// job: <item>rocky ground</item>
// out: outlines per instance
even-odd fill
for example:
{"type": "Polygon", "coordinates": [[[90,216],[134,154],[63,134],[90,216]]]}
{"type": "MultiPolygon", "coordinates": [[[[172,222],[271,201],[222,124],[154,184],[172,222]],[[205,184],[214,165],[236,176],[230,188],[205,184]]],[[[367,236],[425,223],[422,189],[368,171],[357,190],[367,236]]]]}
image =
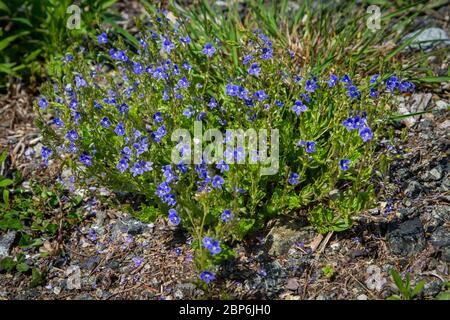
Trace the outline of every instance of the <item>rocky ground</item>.
{"type": "MultiPolygon", "coordinates": [[[[427,282],[420,298],[432,299],[445,290],[445,283],[450,281],[450,200],[449,157],[450,119],[448,115],[450,86],[444,83],[440,88],[432,91],[423,90],[397,101],[400,114],[428,111],[419,117],[403,119],[402,124],[393,124],[394,137],[390,140],[380,141],[380,155],[388,150],[392,161],[387,175],[375,174],[374,181],[380,200],[377,206],[359,216],[352,228],[342,233],[319,235],[302,218],[273,220],[259,236],[236,247],[237,257],[223,265],[215,285],[208,293],[201,288],[194,270],[189,236],[167,225],[163,218],[152,224],[145,224],[93,196],[85,197],[82,208],[83,222],[64,234],[60,239],[45,242],[41,249],[22,250],[18,246],[18,233],[0,231],[0,258],[24,252],[28,264],[42,271],[45,281],[40,287],[29,288],[31,274],[0,271],[0,299],[184,299],[205,297],[251,299],[385,299],[398,291],[389,274],[389,270],[393,268],[404,274],[410,272],[413,284],[423,279],[427,282]]],[[[1,175],[7,175],[18,169],[28,178],[58,173],[44,173],[38,160],[41,138],[33,123],[32,94],[16,86],[8,95],[0,97],[0,151],[6,148],[10,151],[7,163],[0,171],[1,175]]],[[[448,69],[448,58],[446,63],[439,62],[434,66],[438,74],[448,69]]],[[[443,27],[442,22],[432,26],[443,27]]]]}
{"type": "MultiPolygon", "coordinates": [[[[427,281],[421,297],[429,299],[443,291],[445,282],[449,281],[450,250],[449,133],[448,101],[435,96],[423,107],[428,113],[395,128],[395,141],[379,143],[383,151],[388,146],[393,159],[387,178],[373,180],[381,194],[379,205],[360,216],[352,229],[342,233],[319,236],[301,219],[273,221],[259,237],[237,247],[237,257],[223,266],[217,284],[209,294],[216,297],[287,299],[384,299],[397,291],[388,273],[391,268],[410,273],[413,282],[427,281]],[[326,266],[332,270],[331,275],[323,271],[326,266]]],[[[35,251],[26,252],[27,263],[39,267],[45,274],[45,285],[29,289],[30,275],[19,273],[0,273],[0,297],[7,299],[169,299],[200,298],[206,293],[199,287],[192,261],[192,253],[186,235],[169,227],[163,220],[147,225],[126,214],[110,208],[94,198],[86,199],[83,209],[85,217],[82,225],[64,235],[63,246],[58,254],[43,258],[35,251]]],[[[0,235],[0,256],[19,252],[15,232],[0,235]]],[[[25,150],[32,148],[34,135],[29,134],[19,138],[9,137],[13,141],[23,141],[25,150]]],[[[403,100],[404,108],[413,108],[421,92],[403,100]]],[[[53,243],[46,243],[43,248],[51,253],[53,243]]]]}

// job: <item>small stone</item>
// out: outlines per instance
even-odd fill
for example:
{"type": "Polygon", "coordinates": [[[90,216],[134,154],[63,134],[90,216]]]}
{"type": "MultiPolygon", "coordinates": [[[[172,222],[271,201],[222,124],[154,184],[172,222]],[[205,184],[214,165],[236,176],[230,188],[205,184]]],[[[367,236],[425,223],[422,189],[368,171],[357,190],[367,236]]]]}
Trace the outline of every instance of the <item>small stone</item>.
{"type": "Polygon", "coordinates": [[[422,30],[418,30],[413,32],[406,35],[404,39],[405,41],[417,35],[417,36],[405,50],[411,49],[415,50],[420,49],[428,50],[438,45],[438,44],[442,44],[446,45],[450,44],[450,40],[447,34],[444,29],[433,27],[422,30]],[[418,35],[416,34],[421,33],[418,35]]]}
{"type": "Polygon", "coordinates": [[[10,252],[17,235],[17,231],[11,231],[0,237],[0,259],[10,255],[10,252]]]}
{"type": "Polygon", "coordinates": [[[61,287],[57,287],[59,286],[53,288],[53,292],[55,295],[59,295],[61,291],[61,287]]]}
{"type": "Polygon", "coordinates": [[[440,166],[434,167],[436,168],[431,169],[429,173],[432,179],[436,181],[441,179],[442,177],[442,168],[440,166]]]}
{"type": "Polygon", "coordinates": [[[438,127],[440,129],[444,131],[446,131],[450,129],[450,120],[445,120],[445,121],[439,124],[438,127]]]}
{"type": "Polygon", "coordinates": [[[341,244],[338,242],[334,242],[336,243],[332,243],[330,246],[332,250],[336,252],[340,250],[341,248],[341,244]]]}
{"type": "Polygon", "coordinates": [[[440,293],[442,286],[442,281],[440,280],[433,280],[431,281],[426,283],[423,290],[423,294],[428,297],[434,297],[440,293]]]}
{"type": "Polygon", "coordinates": [[[422,187],[420,183],[414,180],[410,182],[409,183],[405,191],[405,195],[409,197],[410,198],[414,198],[418,196],[422,190],[422,187]]]}
{"type": "Polygon", "coordinates": [[[450,246],[450,231],[444,226],[440,226],[433,232],[430,238],[430,240],[433,246],[437,248],[446,247],[450,246]]]}
{"type": "Polygon", "coordinates": [[[358,298],[355,299],[360,300],[368,300],[368,299],[367,295],[363,294],[360,295],[356,297],[358,298]]]}
{"type": "Polygon", "coordinates": [[[289,220],[279,219],[276,223],[265,239],[265,244],[268,248],[268,252],[270,255],[277,256],[287,254],[289,250],[292,246],[301,242],[305,244],[310,242],[316,234],[312,227],[305,227],[305,223],[303,221],[289,220]]]}
{"type": "Polygon", "coordinates": [[[77,289],[81,289],[81,274],[80,267],[76,265],[72,265],[66,270],[65,274],[68,278],[67,281],[67,289],[70,290],[77,289]]]}
{"type": "Polygon", "coordinates": [[[286,285],[286,289],[290,290],[291,291],[297,291],[300,287],[300,285],[297,279],[293,278],[289,278],[286,285]]]}
{"type": "Polygon", "coordinates": [[[86,258],[82,264],[81,263],[81,268],[89,270],[91,270],[99,263],[101,259],[100,256],[96,255],[94,256],[93,256],[86,258]]]}
{"type": "Polygon", "coordinates": [[[329,192],[329,196],[331,200],[335,200],[339,199],[340,195],[340,190],[338,189],[334,189],[329,192]]]}
{"type": "Polygon", "coordinates": [[[419,218],[415,218],[401,223],[395,222],[389,224],[388,228],[387,237],[389,246],[392,252],[397,255],[402,256],[406,256],[414,254],[420,252],[425,249],[426,245],[426,241],[424,233],[423,227],[419,218]]]}
{"type": "Polygon", "coordinates": [[[377,208],[372,208],[374,209],[369,209],[368,212],[370,215],[375,216],[379,215],[380,214],[380,210],[377,208]]]}
{"type": "MultiPolygon", "coordinates": [[[[436,100],[436,109],[439,110],[447,110],[449,106],[448,102],[442,100],[438,100],[437,102],[436,100]]],[[[445,121],[450,121],[448,120],[447,120],[445,121]]]]}

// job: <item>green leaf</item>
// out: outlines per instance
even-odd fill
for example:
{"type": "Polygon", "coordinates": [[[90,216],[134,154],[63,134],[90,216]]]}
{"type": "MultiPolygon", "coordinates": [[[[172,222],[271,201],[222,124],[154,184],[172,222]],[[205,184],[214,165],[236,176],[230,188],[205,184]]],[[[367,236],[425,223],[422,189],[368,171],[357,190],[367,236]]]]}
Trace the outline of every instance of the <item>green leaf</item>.
{"type": "Polygon", "coordinates": [[[450,76],[437,76],[435,77],[428,77],[418,78],[417,81],[427,83],[434,83],[449,82],[450,80],[450,76]]]}
{"type": "Polygon", "coordinates": [[[10,179],[2,179],[4,180],[0,180],[0,187],[6,187],[12,184],[13,184],[14,181],[10,179]]]}
{"type": "Polygon", "coordinates": [[[440,293],[436,298],[438,300],[450,300],[450,292],[442,292],[444,293],[440,293]]]}
{"type": "Polygon", "coordinates": [[[38,269],[34,268],[32,270],[32,279],[30,283],[30,287],[33,288],[43,284],[44,282],[43,276],[42,275],[38,269]]]}
{"type": "Polygon", "coordinates": [[[253,226],[255,222],[255,219],[244,219],[246,218],[239,220],[239,223],[238,223],[236,232],[237,236],[239,239],[243,239],[253,226]]]}
{"type": "Polygon", "coordinates": [[[4,257],[0,262],[0,264],[1,268],[9,272],[10,271],[11,271],[15,268],[16,264],[13,259],[14,258],[8,257],[4,257]]]}
{"type": "Polygon", "coordinates": [[[405,291],[405,287],[404,286],[403,281],[400,275],[396,270],[392,269],[391,270],[391,275],[397,287],[400,291],[400,292],[404,292],[405,291]]]}
{"type": "Polygon", "coordinates": [[[8,13],[9,15],[11,12],[7,5],[2,1],[0,1],[0,10],[2,10],[8,13]]]}
{"type": "Polygon", "coordinates": [[[31,32],[27,31],[24,31],[24,32],[19,33],[8,37],[0,41],[0,52],[4,50],[9,44],[18,38],[23,37],[21,36],[27,35],[31,32]]]}
{"type": "Polygon", "coordinates": [[[26,272],[30,269],[28,265],[25,263],[23,262],[16,265],[16,267],[17,271],[22,272],[26,272]]]}
{"type": "Polygon", "coordinates": [[[411,298],[412,298],[419,294],[423,289],[425,285],[425,281],[423,280],[419,282],[415,287],[411,294],[411,298]]]}
{"type": "Polygon", "coordinates": [[[9,190],[5,189],[3,191],[3,200],[6,205],[10,204],[9,203],[9,190]]]}

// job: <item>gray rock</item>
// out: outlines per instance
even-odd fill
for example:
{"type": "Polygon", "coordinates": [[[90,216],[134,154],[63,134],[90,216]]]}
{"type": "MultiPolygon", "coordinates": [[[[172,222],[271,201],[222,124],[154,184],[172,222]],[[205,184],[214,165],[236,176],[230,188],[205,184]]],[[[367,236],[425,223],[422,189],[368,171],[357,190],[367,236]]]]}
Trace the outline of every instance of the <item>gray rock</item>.
{"type": "Polygon", "coordinates": [[[81,268],[84,269],[91,270],[96,267],[99,262],[100,262],[101,258],[100,256],[96,255],[94,256],[93,256],[86,258],[82,264],[81,263],[81,268]]]}
{"type": "MultiPolygon", "coordinates": [[[[441,100],[437,100],[435,104],[436,104],[436,109],[439,110],[447,110],[449,106],[449,103],[445,101],[441,100]]],[[[448,121],[450,122],[449,120],[446,120],[446,122],[448,121]]]]}
{"type": "Polygon", "coordinates": [[[300,285],[297,279],[293,278],[289,278],[286,285],[286,289],[287,289],[291,291],[297,292],[300,287],[300,285]]]}
{"type": "Polygon", "coordinates": [[[150,231],[151,229],[148,225],[140,221],[135,218],[130,216],[127,216],[120,220],[114,225],[112,233],[117,236],[118,233],[126,233],[132,235],[137,235],[141,234],[146,231],[150,231]]]}
{"type": "Polygon", "coordinates": [[[422,190],[422,187],[420,183],[416,181],[410,181],[405,191],[405,195],[410,198],[415,198],[419,195],[422,190]]]}
{"type": "Polygon", "coordinates": [[[443,171],[441,166],[437,166],[429,171],[429,175],[432,180],[437,181],[441,179],[443,171]]]}
{"type": "Polygon", "coordinates": [[[202,290],[198,289],[196,285],[192,283],[179,283],[181,284],[177,284],[174,288],[174,294],[175,298],[180,299],[191,299],[195,297],[199,296],[203,294],[202,290]]]}
{"type": "Polygon", "coordinates": [[[450,221],[450,206],[446,205],[439,205],[432,207],[427,207],[426,212],[421,215],[424,227],[426,232],[433,232],[438,227],[445,223],[446,221],[450,221]]]}
{"type": "Polygon", "coordinates": [[[287,254],[291,246],[297,243],[303,242],[304,243],[309,243],[313,239],[316,234],[312,227],[305,227],[305,223],[303,221],[289,220],[278,220],[275,225],[266,237],[265,242],[268,248],[268,254],[275,256],[287,254]]]}
{"type": "Polygon", "coordinates": [[[430,240],[433,245],[437,248],[445,247],[450,246],[450,231],[446,228],[443,226],[439,226],[432,234],[430,240]]]}
{"type": "MultiPolygon", "coordinates": [[[[397,98],[399,102],[399,106],[398,111],[401,115],[405,115],[413,113],[421,112],[425,111],[432,97],[432,93],[414,93],[410,98],[406,99],[403,97],[397,98]]],[[[404,119],[402,121],[408,128],[414,125],[420,117],[420,115],[416,116],[411,116],[404,119]]]]}
{"type": "Polygon", "coordinates": [[[443,29],[437,28],[428,28],[423,30],[418,30],[409,34],[405,36],[404,40],[410,39],[416,35],[420,32],[420,33],[412,42],[407,48],[411,50],[423,49],[427,50],[432,48],[436,46],[441,43],[445,45],[450,44],[450,40],[447,34],[443,29]]]}
{"type": "Polygon", "coordinates": [[[12,248],[14,242],[17,236],[17,232],[15,231],[11,231],[0,237],[0,259],[10,255],[10,252],[12,248]]]}
{"type": "Polygon", "coordinates": [[[450,247],[444,247],[442,248],[441,249],[441,258],[444,262],[449,263],[450,263],[450,247]]]}
{"type": "Polygon", "coordinates": [[[388,226],[388,230],[387,235],[388,244],[392,252],[396,255],[403,256],[407,256],[412,255],[421,251],[425,249],[426,245],[426,241],[424,233],[423,227],[419,218],[414,218],[416,219],[406,221],[401,223],[392,223],[388,226]]]}
{"type": "Polygon", "coordinates": [[[423,290],[423,295],[427,297],[434,297],[440,293],[442,287],[442,283],[443,284],[441,280],[436,279],[426,283],[423,290]]]}

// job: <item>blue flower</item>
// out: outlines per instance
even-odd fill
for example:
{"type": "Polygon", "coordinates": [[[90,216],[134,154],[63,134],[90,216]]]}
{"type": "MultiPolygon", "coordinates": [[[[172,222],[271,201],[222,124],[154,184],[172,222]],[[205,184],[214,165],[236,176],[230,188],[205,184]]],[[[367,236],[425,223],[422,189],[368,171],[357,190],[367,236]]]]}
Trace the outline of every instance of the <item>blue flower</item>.
{"type": "Polygon", "coordinates": [[[143,68],[142,64],[138,63],[133,63],[133,69],[134,73],[136,73],[138,75],[142,74],[143,70],[144,72],[144,66],[143,68]]]}
{"type": "Polygon", "coordinates": [[[171,224],[176,225],[178,225],[181,221],[180,217],[177,214],[176,210],[172,208],[173,209],[169,209],[169,213],[168,218],[171,224]]]}
{"type": "Polygon", "coordinates": [[[292,185],[296,185],[298,184],[299,176],[297,173],[293,172],[292,172],[289,177],[289,183],[292,185]]]}
{"type": "Polygon", "coordinates": [[[352,100],[356,98],[359,100],[361,97],[361,95],[358,89],[354,85],[350,85],[347,89],[346,94],[347,96],[351,97],[352,100]]]}
{"type": "Polygon", "coordinates": [[[213,97],[212,97],[209,102],[208,105],[209,108],[212,109],[213,109],[217,107],[217,103],[215,98],[213,97]]]}
{"type": "Polygon", "coordinates": [[[41,151],[41,155],[44,162],[47,167],[48,165],[48,160],[51,155],[52,155],[53,151],[50,149],[44,146],[42,146],[41,151]]]}
{"type": "Polygon", "coordinates": [[[261,58],[265,60],[269,59],[273,57],[273,49],[271,48],[264,47],[262,50],[261,58]]]}
{"type": "Polygon", "coordinates": [[[127,104],[123,103],[124,104],[121,104],[118,108],[119,113],[124,114],[127,112],[128,112],[129,108],[127,104]]]}
{"type": "Polygon", "coordinates": [[[276,100],[275,102],[279,108],[283,107],[283,102],[279,100],[276,100]]]}
{"type": "Polygon", "coordinates": [[[367,127],[360,128],[359,130],[359,134],[361,138],[362,138],[365,143],[373,138],[373,134],[370,128],[366,126],[367,127]]]}
{"type": "Polygon", "coordinates": [[[307,141],[305,145],[306,152],[308,153],[312,153],[316,151],[316,143],[312,141],[307,141]]]}
{"type": "Polygon", "coordinates": [[[163,125],[157,129],[152,135],[156,142],[160,142],[163,137],[167,134],[167,132],[164,125],[163,125]]]}
{"type": "Polygon", "coordinates": [[[370,88],[369,93],[370,97],[373,98],[377,98],[378,96],[378,91],[374,88],[370,88]]]}
{"type": "Polygon", "coordinates": [[[64,123],[60,118],[55,118],[53,121],[53,122],[57,127],[61,127],[64,123]]]}
{"type": "Polygon", "coordinates": [[[249,74],[252,75],[258,76],[261,70],[260,65],[256,63],[252,63],[250,66],[249,70],[248,71],[249,74]]]}
{"type": "Polygon", "coordinates": [[[229,209],[225,209],[221,215],[221,220],[223,220],[223,221],[228,223],[229,222],[233,219],[233,215],[229,209]]]}
{"type": "Polygon", "coordinates": [[[207,42],[209,43],[206,43],[202,50],[202,53],[208,56],[209,57],[210,57],[216,52],[216,48],[213,47],[211,43],[207,42]]]}
{"type": "Polygon", "coordinates": [[[236,96],[238,92],[239,87],[236,85],[231,84],[227,84],[226,87],[226,94],[232,96],[236,96]]]}
{"type": "Polygon", "coordinates": [[[100,125],[105,128],[108,128],[111,124],[110,120],[106,117],[105,117],[100,121],[100,125]]]}
{"type": "Polygon", "coordinates": [[[178,82],[177,86],[179,87],[177,88],[182,88],[180,89],[187,88],[189,85],[189,83],[186,77],[182,77],[178,82]]]}
{"type": "Polygon", "coordinates": [[[317,85],[313,80],[309,80],[309,78],[306,82],[306,86],[305,87],[306,91],[310,92],[314,92],[316,90],[317,86],[317,85]]]}
{"type": "Polygon", "coordinates": [[[216,165],[216,168],[220,170],[221,174],[222,173],[225,171],[229,171],[229,166],[226,162],[222,160],[221,162],[216,165]]]}
{"type": "Polygon", "coordinates": [[[214,175],[212,182],[212,186],[217,188],[222,189],[222,185],[226,182],[224,180],[221,176],[216,175],[215,177],[214,175]]]}
{"type": "Polygon", "coordinates": [[[355,124],[353,118],[349,118],[347,119],[342,123],[344,127],[346,127],[347,130],[350,131],[353,129],[355,129],[355,124]]]}
{"type": "Polygon", "coordinates": [[[47,100],[43,97],[39,100],[38,104],[41,109],[45,109],[47,108],[49,104],[47,100]]]}
{"type": "Polygon", "coordinates": [[[348,75],[346,74],[342,77],[341,82],[342,82],[348,85],[350,85],[352,83],[348,75]]]}
{"type": "Polygon", "coordinates": [[[207,237],[205,236],[202,240],[202,242],[203,246],[209,250],[208,247],[209,249],[212,244],[213,240],[213,239],[209,237],[207,237]]]}
{"type": "Polygon", "coordinates": [[[213,255],[220,253],[221,251],[220,243],[218,241],[206,236],[202,239],[203,246],[213,255]]]}
{"type": "Polygon", "coordinates": [[[156,112],[153,116],[153,121],[154,119],[155,123],[158,123],[163,121],[162,114],[161,112],[156,112]]]}
{"type": "Polygon", "coordinates": [[[254,96],[260,101],[264,101],[267,97],[268,99],[268,96],[265,91],[266,90],[259,90],[254,93],[254,96]]]}
{"type": "Polygon", "coordinates": [[[191,41],[190,37],[188,36],[184,36],[186,37],[180,37],[180,41],[185,44],[189,44],[191,41]]]}
{"type": "Polygon", "coordinates": [[[66,133],[66,139],[67,139],[72,142],[73,142],[78,139],[78,135],[76,131],[75,130],[71,130],[66,133]]]}
{"type": "Polygon", "coordinates": [[[253,55],[251,54],[244,56],[243,63],[245,66],[252,58],[253,60],[253,55]]]}
{"type": "Polygon", "coordinates": [[[168,37],[161,35],[162,43],[163,50],[170,54],[171,50],[172,50],[176,47],[175,46],[170,40],[168,37]]]}
{"type": "Polygon", "coordinates": [[[202,271],[200,274],[200,279],[206,283],[210,283],[210,282],[215,280],[215,274],[208,271],[202,271]]]}
{"type": "Polygon", "coordinates": [[[95,109],[99,110],[103,108],[102,104],[97,101],[94,101],[93,105],[95,109]]]}
{"type": "Polygon", "coordinates": [[[98,34],[97,39],[99,44],[106,44],[108,41],[106,33],[103,33],[99,35],[98,34]]]}
{"type": "Polygon", "coordinates": [[[156,192],[155,190],[155,193],[158,197],[163,198],[172,191],[169,185],[166,181],[165,181],[158,185],[156,192]]]}
{"type": "Polygon", "coordinates": [[[329,78],[328,83],[330,87],[334,87],[337,82],[339,79],[336,75],[332,74],[330,76],[330,80],[329,78]]]}
{"type": "Polygon", "coordinates": [[[118,137],[119,136],[123,136],[125,134],[125,130],[122,122],[119,122],[116,127],[115,130],[114,130],[118,137]]]}
{"type": "Polygon", "coordinates": [[[376,83],[377,80],[379,76],[379,74],[376,74],[370,79],[369,83],[372,84],[376,83]]]}
{"type": "Polygon", "coordinates": [[[172,170],[170,165],[167,165],[163,167],[163,175],[165,179],[166,182],[169,183],[172,181],[177,179],[177,178],[174,174],[172,170]]]}
{"type": "Polygon", "coordinates": [[[300,100],[296,100],[294,103],[294,106],[290,109],[294,112],[298,115],[299,115],[307,110],[307,108],[300,100]]]}
{"type": "Polygon", "coordinates": [[[83,152],[81,156],[80,157],[80,162],[86,164],[84,165],[91,166],[92,164],[92,156],[90,156],[88,152],[83,152]]]}
{"type": "Polygon", "coordinates": [[[399,83],[399,81],[398,77],[394,76],[392,76],[388,78],[386,82],[386,88],[387,90],[392,92],[398,87],[399,83]]]}
{"type": "Polygon", "coordinates": [[[213,241],[211,244],[211,245],[208,249],[212,255],[215,255],[220,253],[221,251],[220,243],[217,241],[213,241]]]}
{"type": "Polygon", "coordinates": [[[350,162],[351,161],[347,159],[343,159],[341,160],[340,161],[340,169],[344,171],[348,170],[349,168],[350,162]]]}
{"type": "Polygon", "coordinates": [[[140,175],[144,172],[142,167],[140,163],[138,162],[129,170],[133,173],[133,177],[137,176],[135,175],[140,175]]]}

